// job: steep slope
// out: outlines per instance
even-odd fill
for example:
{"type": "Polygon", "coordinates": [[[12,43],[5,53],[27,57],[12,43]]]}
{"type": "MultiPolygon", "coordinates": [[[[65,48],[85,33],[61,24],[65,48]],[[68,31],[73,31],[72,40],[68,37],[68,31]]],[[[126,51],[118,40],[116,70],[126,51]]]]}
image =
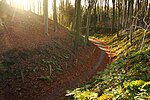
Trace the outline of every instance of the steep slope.
{"type": "MultiPolygon", "coordinates": [[[[49,36],[43,34],[43,17],[30,12],[12,8],[7,5],[7,8],[11,8],[4,13],[6,17],[3,17],[3,22],[0,28],[0,87],[0,100],[39,100],[46,99],[53,100],[58,98],[65,93],[68,88],[72,88],[84,83],[89,79],[99,70],[103,69],[105,66],[100,66],[95,69],[92,68],[97,62],[101,53],[100,49],[98,47],[91,43],[86,47],[80,46],[77,54],[75,56],[73,51],[72,51],[74,36],[70,34],[67,29],[59,25],[59,31],[55,33],[53,31],[53,21],[49,20],[49,36]]],[[[107,53],[106,55],[103,59],[108,59],[107,53]]],[[[107,62],[103,62],[105,64],[106,66],[107,62]]]]}
{"type": "Polygon", "coordinates": [[[5,10],[0,12],[4,17],[2,17],[4,25],[3,23],[0,27],[0,45],[1,43],[0,52],[1,52],[5,50],[16,48],[33,48],[38,45],[41,45],[45,43],[51,39],[54,38],[64,38],[66,37],[67,29],[65,29],[59,25],[59,30],[58,32],[54,32],[53,29],[53,21],[49,20],[49,35],[43,34],[44,26],[43,21],[43,17],[32,13],[33,12],[25,11],[24,11],[10,7],[9,5],[6,5],[6,9],[5,10]]]}

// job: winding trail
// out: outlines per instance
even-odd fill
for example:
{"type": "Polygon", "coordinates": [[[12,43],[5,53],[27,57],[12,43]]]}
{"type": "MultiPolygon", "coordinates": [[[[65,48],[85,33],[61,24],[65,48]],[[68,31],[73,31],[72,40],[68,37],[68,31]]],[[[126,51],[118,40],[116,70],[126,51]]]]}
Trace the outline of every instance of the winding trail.
{"type": "Polygon", "coordinates": [[[112,61],[112,58],[114,54],[110,52],[109,46],[106,46],[106,44],[98,40],[94,39],[90,39],[90,41],[98,47],[101,51],[99,55],[99,57],[96,64],[92,66],[94,67],[93,68],[92,70],[88,70],[83,72],[82,75],[78,76],[77,76],[71,81],[67,79],[66,79],[64,83],[63,81],[63,84],[58,85],[57,89],[56,87],[54,91],[50,93],[45,97],[40,100],[58,100],[65,95],[66,91],[66,90],[74,88],[79,86],[80,85],[85,83],[95,75],[98,71],[102,71],[107,65],[108,64],[112,61]]]}

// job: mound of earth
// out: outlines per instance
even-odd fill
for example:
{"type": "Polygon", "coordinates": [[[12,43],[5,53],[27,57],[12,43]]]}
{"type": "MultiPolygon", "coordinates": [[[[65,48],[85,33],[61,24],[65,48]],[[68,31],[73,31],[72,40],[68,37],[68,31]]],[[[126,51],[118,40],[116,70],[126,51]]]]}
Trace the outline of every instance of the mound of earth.
{"type": "Polygon", "coordinates": [[[73,40],[73,36],[68,34],[68,30],[63,27],[59,25],[59,32],[53,32],[53,21],[49,19],[49,36],[43,34],[43,17],[30,12],[12,8],[9,10],[14,13],[5,13],[7,17],[5,19],[5,23],[0,26],[0,68],[0,100],[54,100],[65,94],[66,90],[75,87],[84,83],[94,75],[97,71],[102,69],[106,64],[108,59],[107,54],[104,58],[105,61],[102,62],[102,67],[98,67],[97,69],[93,69],[93,67],[97,62],[101,52],[99,48],[95,45],[91,43],[86,47],[80,46],[78,51],[75,56],[72,50],[73,40]]]}

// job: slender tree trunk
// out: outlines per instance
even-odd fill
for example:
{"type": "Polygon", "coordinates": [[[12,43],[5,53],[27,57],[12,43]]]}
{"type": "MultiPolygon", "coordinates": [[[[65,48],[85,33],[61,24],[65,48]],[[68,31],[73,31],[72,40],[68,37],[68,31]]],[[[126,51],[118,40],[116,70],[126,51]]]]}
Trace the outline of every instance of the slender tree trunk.
{"type": "MultiPolygon", "coordinates": [[[[64,7],[64,0],[61,0],[61,9],[63,12],[65,8],[64,7]]],[[[64,15],[62,13],[61,18],[61,24],[65,25],[64,24],[64,15]]]]}
{"type": "Polygon", "coordinates": [[[41,9],[40,4],[40,0],[38,0],[38,15],[40,15],[40,9],[41,11],[40,7],[41,9]]]}
{"type": "Polygon", "coordinates": [[[122,27],[125,28],[125,25],[124,27],[125,23],[125,0],[123,0],[122,7],[122,27]]]}
{"type": "Polygon", "coordinates": [[[48,0],[43,0],[43,11],[44,15],[43,13],[44,17],[44,33],[48,35],[48,0]]]}
{"type": "Polygon", "coordinates": [[[76,12],[77,13],[76,20],[76,33],[75,38],[74,51],[77,52],[79,43],[80,29],[80,19],[81,15],[80,17],[81,13],[81,0],[76,0],[76,7],[77,5],[76,12]]]}
{"type": "MultiPolygon", "coordinates": [[[[120,28],[120,0],[117,1],[117,7],[118,5],[117,9],[118,7],[118,11],[117,24],[117,30],[121,29],[120,28]]],[[[119,33],[118,36],[119,38],[119,33]]]]}
{"type": "Polygon", "coordinates": [[[97,9],[97,19],[99,25],[100,22],[100,5],[98,0],[97,9]]]}
{"type": "Polygon", "coordinates": [[[90,27],[91,15],[89,10],[87,17],[86,28],[85,43],[85,46],[87,46],[89,39],[89,31],[90,27]]]}
{"type": "Polygon", "coordinates": [[[56,0],[53,0],[53,8],[54,6],[53,10],[53,14],[54,26],[54,32],[57,32],[58,31],[57,24],[57,15],[56,4],[56,0]]]}
{"type": "Polygon", "coordinates": [[[112,34],[114,32],[115,20],[115,0],[112,0],[113,6],[113,11],[112,24],[112,34]]]}
{"type": "Polygon", "coordinates": [[[95,1],[94,6],[94,16],[93,14],[94,20],[93,18],[94,22],[93,20],[94,31],[96,34],[96,30],[97,20],[97,16],[96,12],[97,6],[96,7],[97,1],[95,1]]]}
{"type": "Polygon", "coordinates": [[[103,6],[104,1],[102,0],[101,1],[101,8],[102,6],[101,15],[101,19],[102,27],[104,27],[104,22],[103,18],[104,14],[104,4],[103,6]]]}
{"type": "MultiPolygon", "coordinates": [[[[149,4],[150,6],[150,2],[148,5],[148,1],[149,0],[145,0],[145,8],[146,6],[145,11],[146,9],[145,13],[146,17],[146,22],[150,21],[149,20],[149,19],[148,15],[149,17],[149,11],[147,10],[149,10],[148,6],[149,4]]],[[[145,27],[146,27],[146,26],[145,25],[145,27]]]]}
{"type": "Polygon", "coordinates": [[[35,9],[35,0],[32,0],[32,5],[34,14],[36,12],[35,9]]]}
{"type": "Polygon", "coordinates": [[[89,39],[88,40],[89,36],[89,31],[91,19],[91,14],[93,3],[94,2],[89,0],[89,6],[87,12],[87,16],[86,29],[85,42],[85,46],[87,46],[89,39]]]}
{"type": "Polygon", "coordinates": [[[105,2],[104,11],[104,26],[107,27],[107,23],[106,25],[107,21],[106,23],[107,17],[107,0],[103,1],[105,2]]]}
{"type": "Polygon", "coordinates": [[[75,8],[73,18],[71,30],[75,31],[76,22],[77,10],[77,5],[75,1],[75,8]]]}
{"type": "Polygon", "coordinates": [[[124,18],[125,20],[124,24],[124,28],[128,27],[127,26],[127,0],[123,0],[125,1],[125,7],[124,18]]]}
{"type": "MultiPolygon", "coordinates": [[[[133,15],[133,8],[134,2],[135,1],[131,0],[131,4],[130,9],[131,13],[130,11],[130,18],[131,24],[129,25],[133,25],[134,23],[134,21],[132,17],[133,15]]],[[[133,35],[132,37],[133,30],[131,30],[130,37],[130,42],[132,45],[132,39],[133,35]]]]}
{"type": "Polygon", "coordinates": [[[66,0],[66,8],[67,8],[69,4],[69,0],[66,0]]]}
{"type": "Polygon", "coordinates": [[[150,23],[150,4],[149,2],[148,14],[148,23],[150,23]]]}

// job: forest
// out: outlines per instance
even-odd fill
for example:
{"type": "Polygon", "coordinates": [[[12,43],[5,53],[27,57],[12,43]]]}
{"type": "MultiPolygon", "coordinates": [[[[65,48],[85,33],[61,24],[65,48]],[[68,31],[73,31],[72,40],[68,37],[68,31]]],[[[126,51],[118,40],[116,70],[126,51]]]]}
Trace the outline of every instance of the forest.
{"type": "Polygon", "coordinates": [[[150,100],[150,0],[0,0],[0,100],[150,100]]]}

